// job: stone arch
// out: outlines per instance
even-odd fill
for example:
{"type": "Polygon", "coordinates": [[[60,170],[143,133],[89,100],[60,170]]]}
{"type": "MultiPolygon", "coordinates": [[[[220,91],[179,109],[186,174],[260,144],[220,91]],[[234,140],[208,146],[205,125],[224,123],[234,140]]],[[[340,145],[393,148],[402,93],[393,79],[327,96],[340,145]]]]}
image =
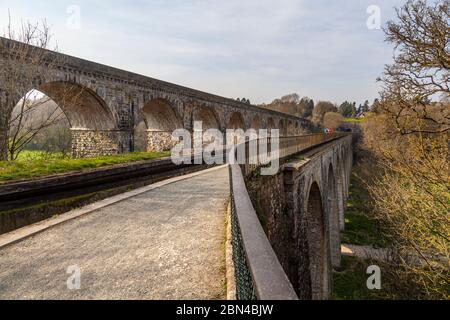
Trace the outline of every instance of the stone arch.
{"type": "Polygon", "coordinates": [[[241,113],[237,112],[234,112],[230,115],[229,120],[227,125],[227,129],[241,129],[245,130],[245,122],[243,117],[241,113]]]}
{"type": "Polygon", "coordinates": [[[42,150],[44,148],[48,151],[63,151],[66,153],[70,153],[71,138],[71,125],[66,113],[57,102],[43,92],[36,89],[32,89],[27,92],[20,98],[15,97],[15,104],[11,111],[11,117],[10,134],[9,138],[11,143],[15,143],[15,153],[20,149],[42,150]],[[49,143],[49,138],[57,138],[58,144],[49,143]],[[33,136],[37,131],[39,134],[33,136]],[[57,131],[52,129],[57,128],[57,131]]]}
{"type": "Polygon", "coordinates": [[[61,108],[68,119],[72,129],[110,130],[116,129],[116,126],[113,115],[103,99],[92,90],[79,84],[68,82],[58,81],[42,83],[37,89],[49,97],[61,108]]]}
{"type": "Polygon", "coordinates": [[[157,98],[152,100],[148,102],[142,107],[141,112],[145,119],[148,130],[153,131],[168,132],[172,133],[176,129],[182,128],[181,122],[177,116],[173,107],[169,101],[161,98],[157,98]]]}
{"type": "Polygon", "coordinates": [[[295,133],[294,128],[294,124],[292,120],[288,120],[287,125],[287,135],[290,136],[294,135],[295,133]]]}
{"type": "Polygon", "coordinates": [[[36,89],[50,98],[62,109],[68,120],[71,128],[72,142],[72,156],[78,158],[93,157],[103,155],[111,155],[121,153],[131,149],[132,139],[130,132],[119,132],[117,123],[113,113],[105,101],[93,90],[85,85],[67,81],[48,81],[40,84],[36,89]]]}
{"type": "Polygon", "coordinates": [[[288,130],[287,121],[283,119],[281,119],[280,118],[279,123],[280,136],[287,136],[288,134],[288,130]]]}
{"type": "Polygon", "coordinates": [[[201,107],[196,107],[192,112],[192,128],[194,128],[194,122],[199,121],[201,121],[203,126],[203,130],[205,131],[209,129],[220,129],[220,123],[218,119],[219,119],[217,115],[213,109],[203,106],[199,106],[201,107]]]}
{"type": "Polygon", "coordinates": [[[330,240],[331,262],[333,267],[340,267],[341,254],[340,233],[339,209],[338,206],[338,187],[336,182],[335,173],[331,162],[328,168],[327,179],[327,189],[326,191],[328,203],[328,219],[330,234],[330,240]]]}
{"type": "Polygon", "coordinates": [[[226,141],[227,145],[240,145],[246,141],[246,137],[245,132],[246,128],[244,119],[241,113],[237,112],[233,112],[229,117],[228,123],[226,129],[227,130],[226,137],[226,141]]]}
{"type": "Polygon", "coordinates": [[[209,108],[205,106],[198,106],[193,109],[191,117],[191,123],[190,125],[193,129],[195,133],[195,139],[200,138],[196,135],[201,134],[203,141],[202,139],[204,145],[216,141],[217,135],[207,130],[214,129],[220,130],[220,122],[218,117],[213,108],[209,108]],[[202,130],[197,132],[196,133],[197,128],[195,126],[195,122],[202,122],[202,130]]]}
{"type": "Polygon", "coordinates": [[[172,141],[172,133],[178,129],[183,128],[181,120],[177,116],[173,107],[169,101],[161,98],[157,98],[148,102],[142,107],[141,112],[147,127],[148,136],[147,151],[165,151],[169,150],[174,146],[176,142],[172,141]]]}
{"type": "Polygon", "coordinates": [[[257,130],[261,129],[262,125],[261,123],[261,119],[257,114],[253,119],[251,123],[251,124],[250,128],[256,130],[257,130]]]}
{"type": "Polygon", "coordinates": [[[322,195],[318,183],[313,181],[308,191],[304,209],[302,226],[300,229],[301,234],[299,236],[300,240],[300,253],[298,294],[301,299],[308,299],[319,300],[328,298],[331,285],[330,277],[329,254],[327,239],[327,229],[325,216],[322,201],[322,195]]]}
{"type": "Polygon", "coordinates": [[[276,129],[276,125],[274,119],[271,117],[269,117],[267,121],[267,129],[269,130],[276,129]]]}

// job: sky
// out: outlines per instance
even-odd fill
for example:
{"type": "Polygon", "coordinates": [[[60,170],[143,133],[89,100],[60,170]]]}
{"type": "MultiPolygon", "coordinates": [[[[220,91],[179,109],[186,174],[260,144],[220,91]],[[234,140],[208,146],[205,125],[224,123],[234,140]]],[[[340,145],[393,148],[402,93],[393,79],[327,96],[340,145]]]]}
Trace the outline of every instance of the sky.
{"type": "Polygon", "coordinates": [[[384,41],[384,33],[377,25],[378,20],[382,27],[395,16],[394,7],[399,7],[405,1],[395,0],[216,0],[96,0],[48,1],[0,0],[0,34],[4,34],[10,12],[14,27],[22,21],[36,22],[45,18],[60,52],[230,98],[245,97],[255,104],[271,102],[275,98],[294,92],[317,100],[329,100],[339,104],[346,100],[362,103],[367,99],[371,101],[378,96],[379,85],[376,81],[383,71],[384,65],[392,62],[393,46],[384,41]]]}

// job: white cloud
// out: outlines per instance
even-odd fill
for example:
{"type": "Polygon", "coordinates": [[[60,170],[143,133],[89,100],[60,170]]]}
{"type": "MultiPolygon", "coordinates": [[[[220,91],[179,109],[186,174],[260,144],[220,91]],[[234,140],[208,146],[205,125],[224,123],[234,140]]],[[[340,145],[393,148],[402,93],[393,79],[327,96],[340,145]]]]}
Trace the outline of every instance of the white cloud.
{"type": "MultiPolygon", "coordinates": [[[[69,3],[43,1],[33,3],[23,0],[9,1],[0,1],[0,28],[4,25],[6,8],[11,8],[14,16],[34,20],[47,17],[63,52],[165,80],[230,97],[248,97],[254,102],[268,101],[280,95],[291,92],[339,102],[346,99],[362,101],[376,96],[378,90],[374,79],[381,73],[384,64],[390,62],[391,49],[383,43],[382,31],[369,31],[366,26],[367,15],[366,10],[371,1],[283,0],[279,1],[263,0],[199,0],[183,1],[179,0],[127,1],[79,0],[72,3],[81,6],[82,30],[67,30],[66,25],[66,8],[69,3]]],[[[400,4],[400,0],[379,1],[384,19],[392,15],[392,6],[400,4]]]]}

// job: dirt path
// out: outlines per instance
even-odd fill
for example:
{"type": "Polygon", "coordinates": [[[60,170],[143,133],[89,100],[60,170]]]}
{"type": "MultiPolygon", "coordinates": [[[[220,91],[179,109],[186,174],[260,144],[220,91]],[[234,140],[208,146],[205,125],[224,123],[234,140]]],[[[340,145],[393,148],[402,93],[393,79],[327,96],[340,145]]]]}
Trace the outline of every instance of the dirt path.
{"type": "Polygon", "coordinates": [[[343,244],[341,248],[342,254],[348,256],[355,256],[364,259],[372,259],[380,261],[389,261],[389,250],[385,249],[374,248],[370,246],[361,246],[349,244],[343,244]]]}
{"type": "Polygon", "coordinates": [[[217,170],[155,189],[55,227],[15,244],[0,250],[0,299],[211,299],[224,297],[225,262],[223,244],[225,236],[225,203],[229,195],[228,168],[217,170]],[[67,289],[67,280],[72,275],[67,273],[69,266],[78,266],[81,270],[81,290],[71,290],[67,289]]]}

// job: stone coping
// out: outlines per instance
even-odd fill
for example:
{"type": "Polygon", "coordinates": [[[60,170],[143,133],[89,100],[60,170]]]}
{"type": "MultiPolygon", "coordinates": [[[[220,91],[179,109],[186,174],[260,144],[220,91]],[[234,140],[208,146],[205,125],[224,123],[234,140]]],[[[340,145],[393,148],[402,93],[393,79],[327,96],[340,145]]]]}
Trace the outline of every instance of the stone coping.
{"type": "Polygon", "coordinates": [[[253,281],[256,296],[258,300],[299,300],[274,251],[263,229],[255,211],[247,190],[242,173],[241,169],[238,164],[231,165],[232,183],[232,189],[234,200],[236,213],[242,238],[244,249],[246,253],[247,262],[253,281]]]}
{"type": "Polygon", "coordinates": [[[316,157],[319,157],[321,153],[326,151],[328,144],[332,144],[341,139],[347,138],[352,135],[343,135],[317,145],[315,145],[304,150],[299,153],[304,155],[304,159],[302,160],[290,161],[282,165],[281,171],[298,171],[316,157]]]}

